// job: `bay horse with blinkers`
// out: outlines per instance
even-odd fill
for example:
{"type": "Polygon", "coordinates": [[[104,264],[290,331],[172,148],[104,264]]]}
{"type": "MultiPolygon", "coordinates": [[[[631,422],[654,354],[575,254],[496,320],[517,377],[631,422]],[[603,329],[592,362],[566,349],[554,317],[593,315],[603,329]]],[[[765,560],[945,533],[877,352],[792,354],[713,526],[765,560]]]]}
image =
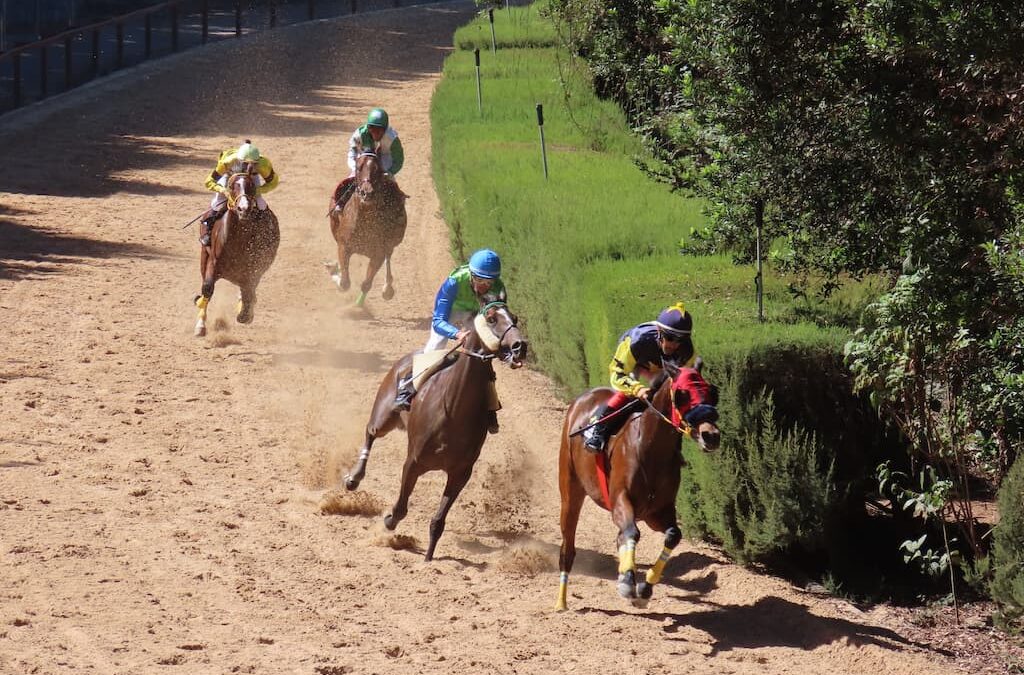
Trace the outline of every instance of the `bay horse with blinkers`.
{"type": "Polygon", "coordinates": [[[271,209],[259,210],[256,172],[242,172],[231,175],[226,182],[227,209],[211,228],[211,245],[201,247],[200,270],[202,281],[201,293],[194,300],[198,310],[194,333],[198,338],[206,335],[207,306],[213,294],[216,281],[223,278],[237,285],[241,289],[236,318],[239,323],[247,324],[253,320],[257,285],[275,259],[280,240],[279,223],[271,209]]]}
{"type": "Polygon", "coordinates": [[[492,302],[484,306],[473,322],[472,329],[465,341],[448,351],[447,359],[454,362],[430,376],[422,385],[407,412],[395,411],[394,403],[400,380],[411,373],[414,354],[406,355],[389,370],[379,386],[356,465],[344,479],[347,490],[355,490],[364,476],[371,448],[375,440],[396,428],[407,428],[407,455],[402,471],[398,498],[383,522],[392,531],[407,514],[408,500],[420,476],[429,471],[441,470],[447,473],[447,479],[440,505],[430,524],[425,560],[432,560],[437,542],[444,530],[447,513],[469,480],[487,434],[487,418],[490,387],[495,376],[492,361],[496,358],[515,368],[521,367],[528,345],[518,329],[516,318],[503,302],[492,302]]]}
{"type": "Polygon", "coordinates": [[[682,467],[681,442],[684,437],[693,438],[705,452],[717,449],[720,439],[713,399],[695,400],[698,391],[711,391],[697,369],[670,366],[666,367],[652,383],[649,401],[639,414],[634,414],[608,443],[606,453],[593,454],[584,447],[580,429],[589,423],[590,414],[614,394],[610,388],[597,388],[579,396],[568,409],[563,427],[559,461],[559,483],[561,502],[560,522],[562,537],[559,561],[560,583],[556,610],[566,610],[568,576],[572,569],[575,556],[575,535],[581,509],[587,496],[610,513],[618,531],[617,542],[619,557],[618,593],[639,608],[646,605],[671,553],[682,537],[677,521],[676,500],[682,467]],[[644,579],[638,582],[636,576],[635,548],[640,535],[637,520],[665,534],[663,551],[644,579]],[[702,420],[691,427],[683,417],[701,403],[702,420]]]}
{"type": "Polygon", "coordinates": [[[405,205],[406,196],[391,177],[386,176],[377,153],[365,152],[357,156],[354,181],[354,193],[340,210],[337,206],[343,187],[336,189],[329,213],[331,231],[337,245],[337,265],[329,267],[332,278],[342,291],[348,290],[351,283],[349,271],[350,258],[354,253],[366,256],[369,261],[356,303],[358,307],[362,305],[380,267],[385,266],[385,284],[382,295],[385,300],[391,299],[394,294],[391,260],[392,252],[404,238],[407,224],[405,205]]]}

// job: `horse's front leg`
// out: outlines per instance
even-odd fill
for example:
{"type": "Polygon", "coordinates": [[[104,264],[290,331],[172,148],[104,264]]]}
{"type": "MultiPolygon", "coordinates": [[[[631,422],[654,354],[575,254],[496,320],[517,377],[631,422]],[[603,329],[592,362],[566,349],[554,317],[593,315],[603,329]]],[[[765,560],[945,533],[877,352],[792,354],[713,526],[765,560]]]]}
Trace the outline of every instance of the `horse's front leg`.
{"type": "Polygon", "coordinates": [[[361,291],[356,300],[356,305],[361,307],[364,303],[368,292],[372,287],[373,279],[379,270],[385,259],[384,254],[376,253],[370,257],[364,280],[361,285],[361,291]]]}
{"type": "Polygon", "coordinates": [[[664,544],[663,549],[654,565],[646,572],[646,578],[637,584],[637,599],[633,604],[639,607],[645,607],[652,595],[654,585],[660,582],[664,570],[673,550],[681,541],[682,535],[677,523],[675,508],[673,507],[657,518],[648,519],[648,523],[655,531],[664,531],[664,544]]]}
{"type": "Polygon", "coordinates": [[[421,474],[422,470],[416,461],[414,452],[411,446],[408,451],[409,453],[403,466],[399,494],[391,510],[384,518],[384,525],[389,530],[394,530],[398,524],[407,515],[409,498],[421,474]]]}
{"type": "Polygon", "coordinates": [[[208,255],[205,248],[201,255],[201,273],[203,277],[201,292],[194,300],[197,310],[197,318],[194,330],[195,337],[204,337],[207,332],[206,328],[207,308],[213,293],[216,279],[214,272],[216,261],[215,257],[208,255]]]}
{"type": "Polygon", "coordinates": [[[337,264],[331,273],[331,278],[341,291],[347,291],[351,283],[349,272],[349,264],[352,253],[348,250],[347,243],[343,240],[339,240],[337,246],[337,264]]]}
{"type": "Polygon", "coordinates": [[[254,317],[254,306],[256,302],[256,297],[255,286],[252,282],[241,285],[240,290],[240,297],[236,309],[236,320],[242,324],[247,324],[252,322],[254,317]]]}
{"type": "Polygon", "coordinates": [[[635,521],[634,509],[623,488],[613,500],[615,505],[612,512],[613,522],[619,527],[619,534],[617,540],[619,561],[618,592],[624,598],[632,600],[637,599],[635,548],[640,537],[640,533],[635,521]]]}
{"type": "Polygon", "coordinates": [[[393,298],[395,293],[393,285],[393,279],[391,265],[391,254],[386,255],[384,260],[385,270],[385,284],[382,293],[383,300],[389,300],[393,298]]]}

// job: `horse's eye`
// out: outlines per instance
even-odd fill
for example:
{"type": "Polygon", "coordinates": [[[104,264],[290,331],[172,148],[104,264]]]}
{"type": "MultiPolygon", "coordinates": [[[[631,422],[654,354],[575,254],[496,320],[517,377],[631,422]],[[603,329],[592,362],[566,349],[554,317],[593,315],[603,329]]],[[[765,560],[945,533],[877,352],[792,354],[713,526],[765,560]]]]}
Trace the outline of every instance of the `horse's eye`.
{"type": "Polygon", "coordinates": [[[496,323],[497,319],[495,315],[493,314],[487,314],[486,319],[487,323],[492,325],[496,323]]]}

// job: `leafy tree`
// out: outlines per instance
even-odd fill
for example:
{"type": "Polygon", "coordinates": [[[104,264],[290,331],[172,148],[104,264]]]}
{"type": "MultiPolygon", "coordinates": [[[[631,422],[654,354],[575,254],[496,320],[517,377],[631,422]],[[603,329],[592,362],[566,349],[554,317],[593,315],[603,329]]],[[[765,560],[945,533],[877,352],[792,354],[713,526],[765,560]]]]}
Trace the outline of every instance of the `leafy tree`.
{"type": "MultiPolygon", "coordinates": [[[[874,273],[889,281],[889,289],[871,309],[846,352],[859,383],[912,442],[922,471],[930,467],[951,484],[948,504],[963,524],[970,526],[968,475],[979,470],[1002,476],[1024,442],[1024,274],[1021,261],[1024,170],[1024,4],[1008,0],[773,0],[551,0],[579,52],[591,62],[600,90],[619,99],[662,163],[650,169],[677,188],[705,197],[713,224],[706,236],[748,260],[753,246],[753,211],[762,207],[767,238],[783,242],[773,256],[782,269],[835,281],[874,273]]],[[[968,530],[968,541],[977,548],[979,539],[968,530]]]]}

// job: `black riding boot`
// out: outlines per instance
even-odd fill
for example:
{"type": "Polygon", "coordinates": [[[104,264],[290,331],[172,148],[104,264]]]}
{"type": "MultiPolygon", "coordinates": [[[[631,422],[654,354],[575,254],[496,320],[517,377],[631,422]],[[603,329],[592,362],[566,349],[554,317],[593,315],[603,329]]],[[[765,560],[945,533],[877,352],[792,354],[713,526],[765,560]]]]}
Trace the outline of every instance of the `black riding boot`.
{"type": "Polygon", "coordinates": [[[611,436],[621,429],[629,415],[625,409],[634,405],[635,399],[618,408],[613,408],[605,404],[591,417],[590,422],[593,423],[617,411],[619,412],[611,418],[603,422],[598,422],[584,432],[584,447],[589,451],[595,453],[604,451],[611,436]]]}
{"type": "Polygon", "coordinates": [[[497,434],[499,431],[499,425],[497,417],[497,411],[492,410],[487,413],[488,428],[487,429],[490,434],[497,434]]]}
{"type": "Polygon", "coordinates": [[[202,246],[207,247],[211,245],[211,234],[213,225],[219,217],[220,214],[212,211],[208,211],[206,217],[205,215],[201,222],[201,235],[199,240],[202,246]]]}
{"type": "Polygon", "coordinates": [[[413,386],[412,378],[406,377],[399,380],[399,386],[394,404],[395,409],[407,411],[410,409],[412,400],[415,396],[416,392],[413,386]]]}

